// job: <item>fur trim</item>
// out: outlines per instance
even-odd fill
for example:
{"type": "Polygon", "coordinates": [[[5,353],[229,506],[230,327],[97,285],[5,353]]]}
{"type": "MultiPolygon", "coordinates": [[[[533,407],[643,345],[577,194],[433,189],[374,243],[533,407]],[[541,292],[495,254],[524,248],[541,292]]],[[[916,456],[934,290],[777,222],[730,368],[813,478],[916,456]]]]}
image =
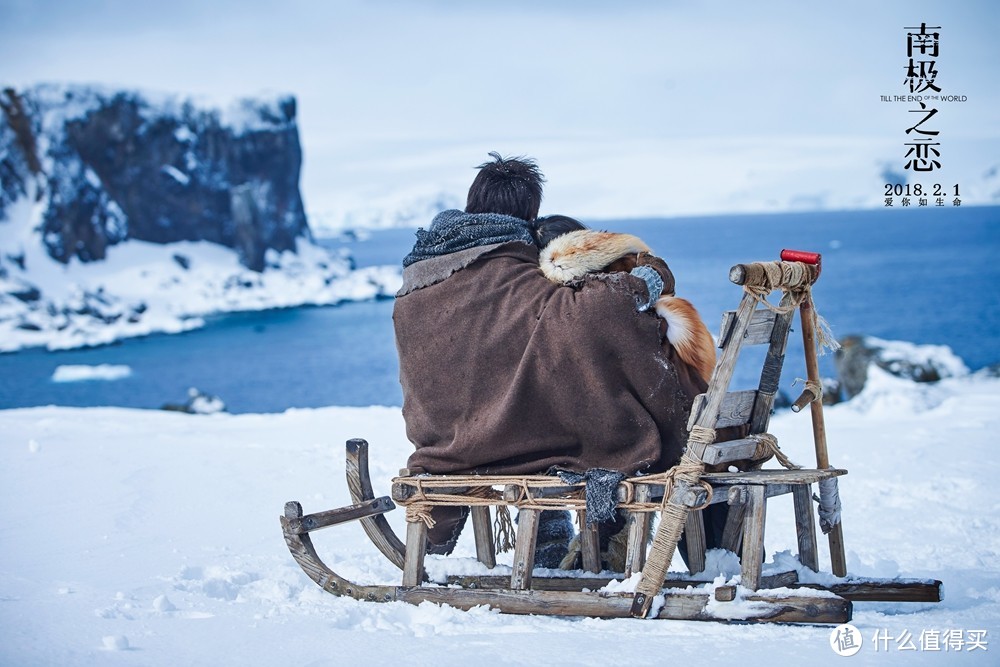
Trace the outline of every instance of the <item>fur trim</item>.
{"type": "MultiPolygon", "coordinates": [[[[628,234],[604,232],[592,230],[577,230],[556,238],[542,250],[539,263],[544,275],[551,281],[564,284],[583,278],[586,274],[603,271],[617,261],[639,253],[651,253],[649,247],[639,238],[628,234]]],[[[706,382],[710,380],[716,361],[716,349],[714,340],[693,305],[685,299],[671,296],[663,296],[656,303],[656,313],[667,322],[667,339],[674,347],[682,360],[697,370],[706,382]]]]}
{"type": "Polygon", "coordinates": [[[655,307],[657,314],[667,322],[667,339],[673,345],[681,359],[696,369],[705,381],[709,382],[716,363],[716,347],[711,335],[693,305],[683,298],[667,296],[659,299],[655,307]]]}
{"type": "Polygon", "coordinates": [[[648,246],[637,237],[628,234],[604,232],[592,230],[577,230],[556,238],[544,248],[540,256],[540,266],[545,276],[551,281],[563,284],[582,278],[589,273],[597,272],[623,257],[642,252],[651,252],[648,246]]]}

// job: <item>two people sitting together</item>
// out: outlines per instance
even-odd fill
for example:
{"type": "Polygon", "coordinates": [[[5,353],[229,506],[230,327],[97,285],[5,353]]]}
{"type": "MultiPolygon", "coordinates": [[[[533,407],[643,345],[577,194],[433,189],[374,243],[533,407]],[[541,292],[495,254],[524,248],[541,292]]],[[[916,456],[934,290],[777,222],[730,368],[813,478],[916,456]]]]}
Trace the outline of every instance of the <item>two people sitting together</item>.
{"type": "MultiPolygon", "coordinates": [[[[628,475],[666,471],[680,459],[687,440],[687,420],[695,396],[704,392],[715,360],[714,341],[690,303],[674,296],[674,278],[667,265],[635,237],[589,230],[565,215],[538,218],[544,178],[534,161],[491,154],[492,160],[481,165],[469,191],[466,209],[439,212],[428,229],[418,229],[416,244],[403,261],[403,285],[397,295],[393,312],[407,438],[416,446],[406,465],[411,471],[438,474],[539,474],[556,470],[583,473],[596,469],[628,475]]],[[[574,530],[568,512],[545,511],[540,522],[536,567],[578,567],[569,546],[574,530]]],[[[450,554],[467,519],[468,507],[436,507],[428,534],[428,553],[450,554]]],[[[602,554],[611,570],[618,565],[613,544],[623,536],[624,517],[614,516],[599,526],[602,554]]],[[[724,503],[705,510],[707,547],[719,543],[727,509],[724,503]]]]}

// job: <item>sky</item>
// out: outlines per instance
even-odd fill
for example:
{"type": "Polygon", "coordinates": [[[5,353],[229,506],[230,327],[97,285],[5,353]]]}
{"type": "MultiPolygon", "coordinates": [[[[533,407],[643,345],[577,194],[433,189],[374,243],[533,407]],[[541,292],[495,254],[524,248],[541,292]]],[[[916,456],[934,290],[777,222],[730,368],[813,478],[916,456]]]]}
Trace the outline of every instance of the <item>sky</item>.
{"type": "Polygon", "coordinates": [[[1000,5],[992,1],[782,2],[572,2],[344,1],[96,2],[0,0],[0,83],[22,88],[39,82],[89,82],[191,96],[213,105],[264,92],[287,92],[297,96],[305,158],[301,188],[314,226],[420,208],[441,199],[460,205],[477,164],[491,151],[535,157],[548,179],[543,211],[596,218],[880,206],[887,170],[902,174],[913,103],[884,103],[879,95],[905,95],[906,25],[941,25],[941,46],[936,64],[941,92],[967,96],[966,102],[941,103],[933,123],[941,133],[942,169],[909,181],[958,183],[968,203],[1000,202],[1000,179],[989,171],[1000,164],[1000,96],[993,64],[1000,61],[1000,44],[991,32],[1000,24],[1000,5]]]}

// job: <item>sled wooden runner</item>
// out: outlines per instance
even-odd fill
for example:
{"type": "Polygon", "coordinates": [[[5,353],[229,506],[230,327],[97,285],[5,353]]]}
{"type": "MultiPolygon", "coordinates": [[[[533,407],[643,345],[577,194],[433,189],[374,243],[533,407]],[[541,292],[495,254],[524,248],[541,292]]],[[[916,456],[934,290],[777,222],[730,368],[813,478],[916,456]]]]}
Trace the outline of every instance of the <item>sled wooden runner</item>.
{"type": "Polygon", "coordinates": [[[360,439],[348,440],[345,465],[352,506],[305,515],[299,502],[287,502],[281,520],[286,545],[307,576],[330,593],[376,602],[443,603],[465,610],[483,604],[505,613],[753,622],[845,623],[851,618],[853,601],[936,602],[941,600],[941,581],[846,578],[836,479],[847,471],[831,467],[822,417],[822,395],[815,355],[817,324],[810,288],[821,272],[819,255],[783,251],[783,261],[738,265],[730,271],[731,281],[745,288],[738,310],[725,313],[719,343],[722,352],[706,392],[695,399],[688,427],[691,433],[683,462],[666,473],[624,479],[617,488],[617,508],[627,513],[627,551],[623,573],[603,573],[595,529],[581,531],[583,571],[536,572],[533,563],[539,513],[547,508],[585,512],[584,488],[549,476],[418,475],[405,470],[392,481],[392,497],[375,497],[368,470],[368,443],[360,439]],[[424,569],[428,509],[438,505],[470,506],[477,558],[489,570],[497,569],[496,554],[503,531],[494,536],[492,514],[502,526],[512,506],[519,514],[510,573],[475,576],[449,576],[445,581],[429,582],[424,569]],[[811,408],[817,468],[802,469],[790,463],[767,431],[794,312],[802,313],[808,382],[793,409],[811,408]],[[401,585],[358,585],[339,576],[319,558],[309,533],[356,519],[386,558],[402,570],[401,585]],[[797,571],[764,574],[762,567],[767,499],[792,494],[799,560],[807,570],[820,570],[813,487],[818,485],[820,519],[828,535],[835,582],[825,586],[798,580],[797,571]],[[717,502],[730,505],[722,546],[740,555],[742,572],[738,581],[717,584],[715,573],[705,572],[705,538],[699,511],[717,502]],[[761,344],[768,346],[757,390],[729,392],[729,384],[742,347],[761,344]],[[408,508],[405,543],[397,537],[383,515],[400,504],[408,508]],[[690,573],[667,572],[682,532],[686,535],[690,573]],[[715,431],[728,426],[745,426],[746,437],[717,443],[715,431]],[[599,589],[637,573],[634,593],[599,589]],[[766,295],[777,289],[784,294],[778,307],[766,302],[766,295]],[[709,472],[742,461],[748,469],[735,472],[709,472]],[[775,455],[782,469],[760,469],[760,463],[775,455]],[[652,515],[661,517],[651,547],[649,538],[652,515]]]}

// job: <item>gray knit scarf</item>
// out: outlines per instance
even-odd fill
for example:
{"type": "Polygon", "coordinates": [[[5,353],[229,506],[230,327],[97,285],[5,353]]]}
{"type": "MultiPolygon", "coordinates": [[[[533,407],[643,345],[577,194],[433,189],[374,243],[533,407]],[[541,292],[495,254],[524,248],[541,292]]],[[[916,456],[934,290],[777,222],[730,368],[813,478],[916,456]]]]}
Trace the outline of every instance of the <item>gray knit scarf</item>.
{"type": "Polygon", "coordinates": [[[470,214],[457,210],[446,210],[435,216],[429,229],[418,229],[416,233],[417,239],[413,249],[403,260],[403,268],[422,260],[449,254],[476,247],[514,241],[520,241],[530,244],[534,244],[530,223],[517,217],[493,213],[470,214]]]}
{"type": "Polygon", "coordinates": [[[616,518],[617,492],[618,485],[626,476],[620,472],[599,468],[592,468],[581,474],[570,471],[556,470],[558,475],[564,482],[575,485],[585,481],[586,519],[588,524],[604,523],[612,521],[616,518]]]}

